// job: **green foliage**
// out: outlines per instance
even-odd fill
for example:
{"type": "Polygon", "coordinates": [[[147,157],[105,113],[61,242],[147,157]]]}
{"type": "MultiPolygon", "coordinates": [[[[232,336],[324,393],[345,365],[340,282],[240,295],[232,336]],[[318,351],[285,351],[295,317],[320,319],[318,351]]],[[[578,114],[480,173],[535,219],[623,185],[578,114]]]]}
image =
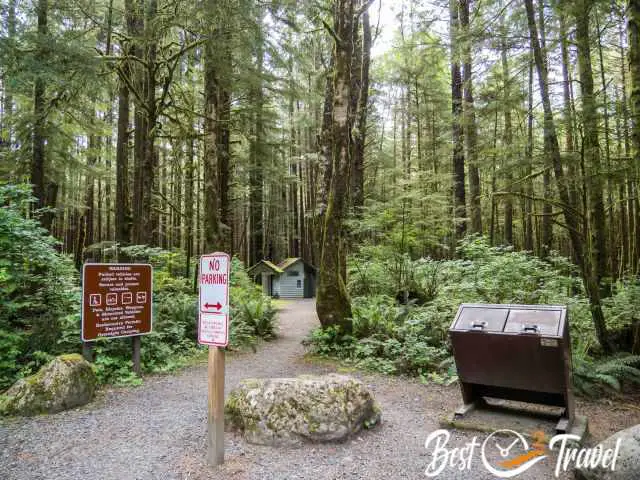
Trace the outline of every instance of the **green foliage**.
{"type": "Polygon", "coordinates": [[[640,385],[640,355],[621,354],[613,357],[595,360],[587,356],[578,355],[574,355],[573,360],[573,375],[574,385],[578,393],[588,396],[597,396],[607,392],[620,392],[625,384],[631,384],[640,385]]]}
{"type": "MultiPolygon", "coordinates": [[[[352,296],[353,336],[345,336],[335,329],[315,330],[310,338],[315,353],[344,359],[364,367],[387,373],[405,373],[419,376],[426,381],[449,383],[456,379],[455,366],[448,345],[448,330],[460,303],[560,304],[569,306],[569,313],[577,390],[586,395],[605,390],[620,390],[624,384],[639,383],[638,356],[626,356],[597,360],[592,357],[598,346],[590,316],[589,305],[574,267],[564,258],[552,254],[545,262],[527,252],[517,252],[509,247],[491,247],[484,238],[471,236],[460,242],[457,260],[412,259],[407,255],[396,255],[385,245],[365,246],[349,261],[349,286],[352,296]],[[408,305],[399,305],[397,301],[405,289],[409,295],[408,305]]],[[[639,322],[640,285],[636,282],[622,282],[617,285],[613,296],[605,301],[605,309],[610,327],[625,331],[639,322]]]]}
{"type": "Polygon", "coordinates": [[[0,185],[0,265],[0,390],[9,386],[17,376],[27,374],[41,365],[43,357],[36,352],[61,353],[56,342],[61,332],[59,319],[68,314],[76,307],[77,276],[69,259],[57,253],[55,249],[57,242],[40,227],[36,218],[26,218],[25,214],[33,201],[28,185],[0,185]]]}
{"type": "MultiPolygon", "coordinates": [[[[79,278],[70,260],[56,251],[56,241],[45,233],[36,220],[24,217],[32,201],[29,186],[0,185],[0,256],[0,392],[8,387],[18,378],[31,374],[55,355],[63,353],[81,352],[79,278]]],[[[150,262],[154,266],[153,331],[141,340],[141,365],[144,372],[166,372],[185,364],[197,351],[197,299],[191,280],[177,275],[186,262],[183,254],[144,246],[133,246],[120,250],[129,260],[150,262]]],[[[231,325],[230,340],[232,348],[255,347],[258,338],[270,339],[275,336],[275,312],[270,301],[248,277],[241,262],[234,257],[231,267],[231,325]]],[[[130,338],[118,339],[100,339],[94,342],[95,369],[101,383],[136,384],[141,381],[132,372],[130,338]]]]}
{"type": "Polygon", "coordinates": [[[449,356],[442,335],[433,333],[429,318],[424,308],[413,305],[405,306],[396,306],[392,298],[383,296],[356,297],[353,302],[353,335],[343,335],[338,328],[323,329],[319,328],[312,332],[310,339],[315,353],[322,355],[335,356],[352,362],[361,367],[388,373],[406,373],[414,375],[423,375],[439,369],[439,365],[449,356]]]}

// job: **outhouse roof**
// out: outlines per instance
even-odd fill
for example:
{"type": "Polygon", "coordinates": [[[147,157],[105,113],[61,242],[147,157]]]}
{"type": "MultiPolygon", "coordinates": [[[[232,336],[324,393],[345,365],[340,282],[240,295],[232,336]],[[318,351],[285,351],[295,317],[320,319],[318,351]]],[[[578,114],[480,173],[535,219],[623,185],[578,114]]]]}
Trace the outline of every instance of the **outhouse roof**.
{"type": "Polygon", "coordinates": [[[291,258],[287,258],[278,264],[278,268],[279,268],[283,271],[290,267],[297,262],[302,260],[301,258],[297,257],[289,257],[291,258]]]}
{"type": "Polygon", "coordinates": [[[285,259],[277,265],[268,260],[264,259],[254,265],[247,270],[250,275],[256,275],[260,273],[267,273],[272,272],[276,274],[281,274],[299,261],[303,262],[308,267],[315,271],[315,267],[307,263],[300,257],[291,257],[285,259]]]}
{"type": "Polygon", "coordinates": [[[248,274],[259,273],[263,270],[270,270],[275,273],[280,274],[284,272],[284,270],[275,265],[271,262],[267,260],[262,260],[256,264],[248,269],[248,274]]]}

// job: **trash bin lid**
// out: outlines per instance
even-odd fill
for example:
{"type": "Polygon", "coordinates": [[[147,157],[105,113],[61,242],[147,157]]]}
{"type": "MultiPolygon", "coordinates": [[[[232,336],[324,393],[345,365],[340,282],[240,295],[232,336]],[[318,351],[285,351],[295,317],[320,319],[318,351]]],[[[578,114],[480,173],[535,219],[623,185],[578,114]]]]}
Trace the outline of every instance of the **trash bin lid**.
{"type": "Polygon", "coordinates": [[[523,333],[558,336],[562,311],[551,309],[510,309],[504,328],[504,332],[515,333],[523,333]]]}
{"type": "Polygon", "coordinates": [[[509,312],[509,308],[500,308],[485,306],[475,306],[463,305],[452,329],[455,330],[489,332],[502,332],[509,312]]]}

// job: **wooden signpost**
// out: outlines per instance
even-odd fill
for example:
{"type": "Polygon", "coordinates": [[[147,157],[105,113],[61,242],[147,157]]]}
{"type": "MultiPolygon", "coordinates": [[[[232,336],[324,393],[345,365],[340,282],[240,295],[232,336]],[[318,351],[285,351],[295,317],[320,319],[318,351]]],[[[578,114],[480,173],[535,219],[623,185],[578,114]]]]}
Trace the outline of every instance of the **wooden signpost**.
{"type": "Polygon", "coordinates": [[[86,263],[83,268],[82,325],[81,330],[85,357],[89,356],[90,342],[100,338],[132,337],[132,354],[134,371],[140,375],[140,336],[152,332],[152,266],[145,264],[98,264],[86,263]]]}
{"type": "Polygon", "coordinates": [[[230,256],[225,253],[217,252],[212,254],[202,256],[200,260],[199,277],[199,311],[198,338],[199,344],[209,345],[208,370],[208,416],[207,461],[209,465],[221,465],[224,461],[224,392],[225,370],[225,353],[223,348],[227,346],[229,334],[229,288],[230,256]]]}

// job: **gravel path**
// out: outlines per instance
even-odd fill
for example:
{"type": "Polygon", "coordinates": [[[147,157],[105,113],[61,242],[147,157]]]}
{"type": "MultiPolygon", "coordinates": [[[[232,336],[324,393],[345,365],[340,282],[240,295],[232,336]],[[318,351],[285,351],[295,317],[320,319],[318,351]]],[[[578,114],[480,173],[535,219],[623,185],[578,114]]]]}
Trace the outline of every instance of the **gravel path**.
{"type": "MultiPolygon", "coordinates": [[[[439,428],[439,421],[458,405],[460,397],[457,387],[423,385],[413,380],[358,372],[352,372],[367,384],[382,407],[383,421],[381,425],[338,445],[310,445],[300,448],[279,449],[250,445],[234,434],[226,435],[226,462],[223,466],[209,469],[205,464],[206,402],[206,366],[195,366],[173,375],[147,377],[143,387],[108,389],[91,405],[56,415],[6,421],[0,425],[0,480],[54,479],[112,480],[145,479],[256,479],[412,479],[425,478],[424,471],[432,457],[424,448],[425,436],[439,428]]],[[[257,353],[228,355],[226,385],[227,392],[246,377],[280,377],[311,373],[326,373],[336,371],[335,364],[305,361],[301,340],[317,323],[313,301],[290,302],[279,314],[280,334],[276,341],[262,345],[257,353]]],[[[579,411],[589,416],[593,436],[599,440],[622,428],[640,423],[640,410],[605,404],[580,402],[579,411]]],[[[496,478],[485,471],[477,454],[470,470],[446,469],[437,479],[485,479],[496,478]]],[[[553,478],[554,459],[550,458],[515,478],[530,479],[553,478]]],[[[476,434],[455,432],[450,441],[450,446],[462,446],[476,434]]]]}

